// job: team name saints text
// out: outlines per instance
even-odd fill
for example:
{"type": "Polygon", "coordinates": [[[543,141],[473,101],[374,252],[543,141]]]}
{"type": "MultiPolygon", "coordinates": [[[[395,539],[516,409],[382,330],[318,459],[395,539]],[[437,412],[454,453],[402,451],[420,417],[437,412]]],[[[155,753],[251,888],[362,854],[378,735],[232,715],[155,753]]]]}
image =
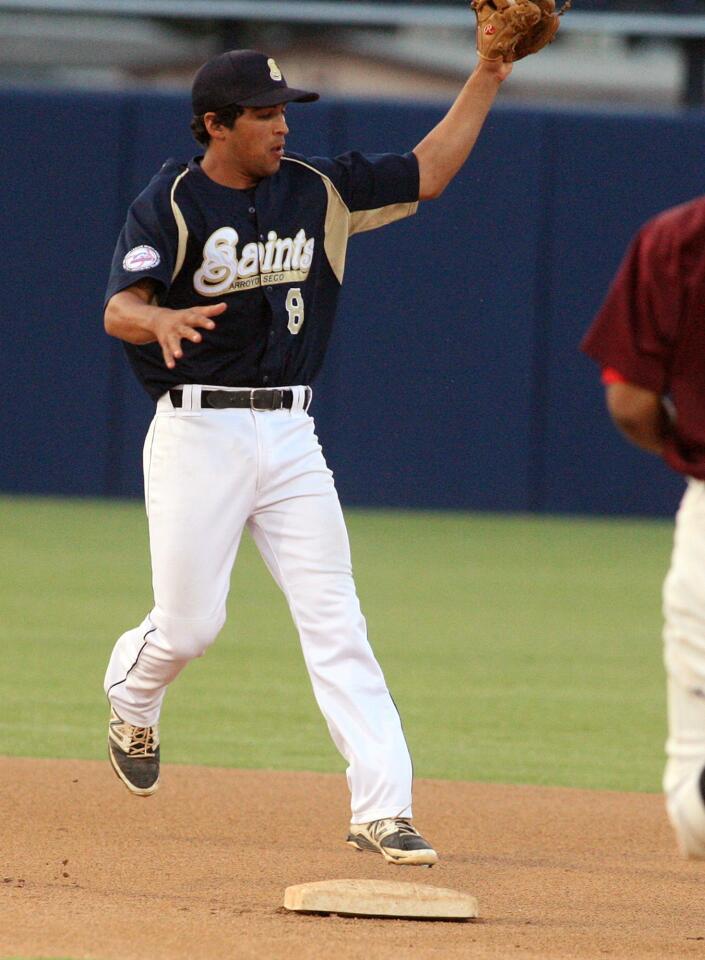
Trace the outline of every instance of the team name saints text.
{"type": "Polygon", "coordinates": [[[280,284],[303,281],[307,278],[313,258],[315,238],[307,238],[304,230],[300,229],[294,237],[279,237],[276,231],[269,231],[266,242],[252,242],[245,244],[238,257],[239,234],[233,227],[222,227],[215,231],[206,242],[203,249],[203,263],[193,276],[194,289],[203,296],[214,297],[267,284],[280,284]]]}

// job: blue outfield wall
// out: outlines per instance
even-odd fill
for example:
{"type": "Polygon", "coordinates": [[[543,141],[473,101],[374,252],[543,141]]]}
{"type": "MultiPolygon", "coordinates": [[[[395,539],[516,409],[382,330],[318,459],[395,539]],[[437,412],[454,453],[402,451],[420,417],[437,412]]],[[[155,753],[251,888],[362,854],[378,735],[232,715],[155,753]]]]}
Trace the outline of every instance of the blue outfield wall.
{"type": "MultiPolygon", "coordinates": [[[[352,239],[341,305],[324,372],[316,384],[313,413],[344,504],[603,514],[672,515],[684,484],[659,461],[630,447],[616,434],[607,417],[597,371],[578,351],[579,340],[596,312],[634,230],[657,211],[704,192],[705,114],[521,109],[497,105],[469,162],[440,200],[423,205],[415,218],[352,239]]],[[[76,93],[0,90],[0,122],[7,135],[0,146],[4,179],[0,209],[2,302],[0,491],[29,493],[140,496],[141,448],[152,407],[123,360],[121,345],[102,333],[102,297],[114,243],[130,201],[167,157],[187,158],[198,150],[190,135],[188,97],[172,94],[76,93]]],[[[306,154],[410,149],[441,116],[446,106],[336,100],[291,108],[289,147],[306,154]]]]}

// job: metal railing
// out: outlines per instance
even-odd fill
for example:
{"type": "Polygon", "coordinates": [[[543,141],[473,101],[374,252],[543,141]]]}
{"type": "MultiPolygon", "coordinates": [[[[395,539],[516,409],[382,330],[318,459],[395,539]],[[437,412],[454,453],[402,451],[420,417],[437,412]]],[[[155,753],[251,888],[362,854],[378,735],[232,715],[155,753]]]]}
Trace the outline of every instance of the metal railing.
{"type": "MultiPolygon", "coordinates": [[[[420,4],[405,2],[371,2],[367,0],[346,0],[342,2],[327,0],[192,0],[0,0],[0,11],[81,14],[199,20],[204,19],[246,20],[297,23],[315,23],[349,25],[467,27],[472,23],[472,14],[466,1],[461,4],[420,4]]],[[[609,33],[644,37],[705,38],[705,3],[702,14],[675,14],[660,12],[649,13],[581,11],[577,0],[576,7],[562,23],[563,32],[588,33],[609,33]]]]}
{"type": "MultiPolygon", "coordinates": [[[[313,23],[346,26],[406,26],[468,28],[474,23],[468,4],[389,2],[371,2],[367,0],[345,0],[339,3],[327,0],[183,0],[0,0],[0,11],[102,15],[195,20],[251,21],[277,23],[313,23]]],[[[705,95],[705,14],[609,11],[602,12],[574,10],[561,21],[562,34],[605,34],[634,38],[664,38],[680,45],[684,64],[681,103],[691,106],[702,106],[705,95]]]]}
{"type": "MultiPolygon", "coordinates": [[[[151,17],[175,19],[207,19],[246,20],[353,25],[467,27],[472,17],[467,0],[457,3],[411,3],[406,0],[395,2],[373,2],[369,0],[347,0],[336,2],[328,0],[207,0],[0,0],[0,11],[56,13],[151,17]]],[[[640,36],[705,37],[705,0],[702,14],[580,10],[580,0],[575,0],[575,8],[562,24],[566,32],[613,32],[640,36]]]]}

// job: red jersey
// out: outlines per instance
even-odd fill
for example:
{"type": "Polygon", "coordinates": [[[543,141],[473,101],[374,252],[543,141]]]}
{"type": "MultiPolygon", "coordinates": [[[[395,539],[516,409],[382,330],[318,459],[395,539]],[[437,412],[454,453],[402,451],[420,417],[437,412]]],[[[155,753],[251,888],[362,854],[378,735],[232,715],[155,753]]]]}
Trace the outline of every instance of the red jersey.
{"type": "Polygon", "coordinates": [[[683,474],[705,480],[705,196],[666,211],[644,225],[634,238],[614,280],[604,303],[582,342],[581,349],[602,366],[618,372],[626,381],[671,398],[677,413],[676,435],[667,442],[663,457],[669,465],[683,474]]]}

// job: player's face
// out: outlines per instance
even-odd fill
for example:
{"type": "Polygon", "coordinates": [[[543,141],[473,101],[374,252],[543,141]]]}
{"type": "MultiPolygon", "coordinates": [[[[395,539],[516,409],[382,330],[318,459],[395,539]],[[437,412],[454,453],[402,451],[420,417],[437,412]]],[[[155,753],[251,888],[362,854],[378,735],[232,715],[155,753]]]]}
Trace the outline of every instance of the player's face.
{"type": "Polygon", "coordinates": [[[286,119],[286,103],[270,107],[258,108],[247,107],[242,115],[238,117],[232,129],[225,130],[226,138],[224,144],[229,161],[237,168],[242,175],[256,182],[265,177],[275,174],[279,169],[284,151],[285,138],[289,131],[286,119]]]}

